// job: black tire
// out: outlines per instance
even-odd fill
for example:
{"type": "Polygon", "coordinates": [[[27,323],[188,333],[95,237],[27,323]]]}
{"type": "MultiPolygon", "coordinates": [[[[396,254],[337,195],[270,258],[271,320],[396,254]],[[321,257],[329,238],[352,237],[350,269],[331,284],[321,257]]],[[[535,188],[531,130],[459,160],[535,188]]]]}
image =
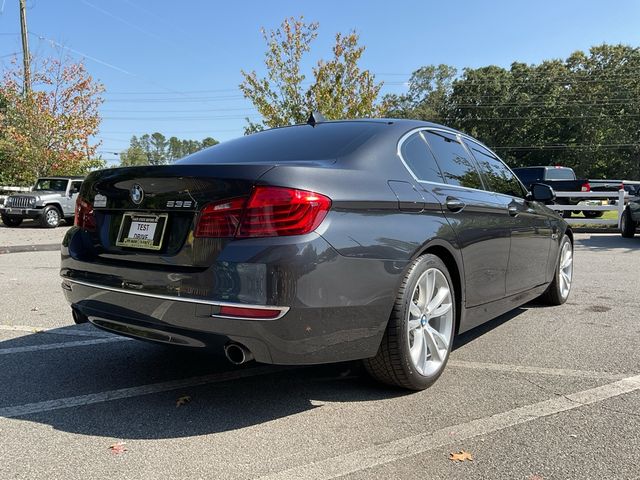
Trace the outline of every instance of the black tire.
{"type": "Polygon", "coordinates": [[[40,219],[40,223],[42,227],[49,228],[55,228],[59,226],[62,215],[59,209],[55,206],[49,205],[44,208],[40,219]]]}
{"type": "Polygon", "coordinates": [[[552,282],[544,293],[541,295],[540,300],[547,305],[561,305],[565,303],[570,295],[570,291],[573,278],[573,264],[572,262],[571,275],[571,279],[569,289],[564,296],[561,286],[561,281],[560,277],[562,254],[565,244],[568,243],[572,258],[573,258],[573,244],[570,238],[565,235],[560,244],[558,256],[554,273],[554,277],[552,282]]]}
{"type": "Polygon", "coordinates": [[[416,259],[410,266],[397,294],[395,303],[384,335],[377,353],[375,357],[363,360],[366,371],[376,380],[386,384],[412,390],[423,390],[429,387],[438,379],[445,367],[448,360],[455,333],[456,309],[455,292],[451,278],[447,268],[440,258],[434,255],[426,254],[416,259]],[[453,315],[452,326],[446,355],[439,369],[430,375],[426,376],[417,371],[411,359],[409,350],[408,309],[417,283],[424,272],[432,268],[437,268],[443,274],[447,281],[451,295],[453,315]]]}
{"type": "Polygon", "coordinates": [[[1,218],[4,225],[8,227],[18,227],[23,221],[23,219],[19,217],[13,217],[5,215],[2,215],[1,218]]]}
{"type": "Polygon", "coordinates": [[[591,219],[598,218],[603,216],[603,212],[601,211],[584,211],[583,214],[585,218],[591,219]]]}
{"type": "Polygon", "coordinates": [[[620,228],[622,237],[627,238],[633,238],[636,232],[637,224],[633,221],[630,209],[627,207],[623,212],[620,221],[620,228]]]}

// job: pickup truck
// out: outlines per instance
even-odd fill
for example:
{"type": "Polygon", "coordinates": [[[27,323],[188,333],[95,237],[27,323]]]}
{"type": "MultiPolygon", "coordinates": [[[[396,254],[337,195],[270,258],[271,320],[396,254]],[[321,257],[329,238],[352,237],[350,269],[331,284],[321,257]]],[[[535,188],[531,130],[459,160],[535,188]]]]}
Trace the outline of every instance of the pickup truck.
{"type": "Polygon", "coordinates": [[[72,222],[75,212],[75,202],[83,180],[83,177],[44,177],[38,179],[31,191],[10,195],[4,200],[4,204],[0,209],[0,216],[3,223],[9,227],[18,227],[25,218],[38,220],[43,227],[50,228],[56,228],[62,219],[72,222]]]}
{"type": "MultiPolygon", "coordinates": [[[[524,167],[512,169],[528,190],[533,183],[543,183],[548,185],[556,191],[571,192],[588,192],[592,190],[588,179],[578,179],[572,169],[567,167],[553,166],[535,166],[531,167],[524,167]]],[[[567,205],[576,205],[584,199],[569,197],[560,197],[556,199],[556,204],[567,205]]],[[[593,211],[584,211],[583,213],[586,218],[594,218],[602,216],[603,212],[593,211]]],[[[572,212],[568,210],[562,211],[563,217],[570,217],[572,212]]]]}

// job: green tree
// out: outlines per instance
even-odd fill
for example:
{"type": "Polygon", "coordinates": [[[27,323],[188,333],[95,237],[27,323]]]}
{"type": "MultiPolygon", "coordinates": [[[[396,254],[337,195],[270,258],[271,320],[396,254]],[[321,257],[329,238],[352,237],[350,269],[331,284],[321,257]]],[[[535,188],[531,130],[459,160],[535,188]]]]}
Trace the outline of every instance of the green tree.
{"type": "Polygon", "coordinates": [[[202,141],[187,139],[180,139],[174,136],[168,139],[158,131],[151,134],[145,134],[139,137],[135,135],[131,137],[129,148],[120,153],[121,166],[144,165],[161,165],[172,162],[185,156],[211,146],[220,143],[212,137],[206,137],[202,141]]]}
{"type": "Polygon", "coordinates": [[[412,74],[409,81],[409,91],[403,95],[389,94],[384,97],[384,102],[387,108],[387,115],[391,117],[419,119],[429,121],[444,123],[448,115],[448,99],[452,90],[452,86],[457,74],[457,68],[443,64],[436,66],[432,65],[421,67],[412,74]]]}
{"type": "Polygon", "coordinates": [[[374,116],[378,116],[383,109],[376,102],[382,83],[376,84],[374,76],[369,70],[362,70],[358,65],[365,48],[358,44],[358,35],[354,32],[336,35],[332,59],[328,61],[320,59],[312,70],[313,80],[309,86],[305,86],[306,77],[301,66],[303,58],[310,50],[311,43],[317,38],[318,22],[305,23],[302,16],[297,19],[292,17],[284,20],[279,28],[268,32],[263,28],[262,33],[267,46],[265,57],[266,77],[261,77],[254,71],[241,71],[244,80],[240,85],[243,95],[251,101],[262,117],[259,123],[249,121],[244,133],[250,133],[264,129],[300,123],[304,123],[312,110],[318,110],[329,119],[374,116]]]}
{"type": "Polygon", "coordinates": [[[150,154],[149,163],[153,165],[158,165],[166,163],[167,159],[167,142],[166,137],[162,134],[158,132],[154,132],[149,138],[149,142],[150,154]]]}
{"type": "Polygon", "coordinates": [[[201,147],[202,149],[217,145],[219,142],[213,138],[211,137],[207,137],[203,139],[201,143],[201,147]]]}
{"type": "Polygon", "coordinates": [[[131,146],[126,150],[120,153],[121,166],[132,166],[149,165],[149,161],[147,155],[141,147],[137,146],[131,146]]]}
{"type": "Polygon", "coordinates": [[[409,92],[403,95],[387,95],[385,100],[390,116],[416,118],[440,122],[469,133],[495,149],[511,166],[554,165],[558,164],[572,167],[580,177],[597,178],[640,179],[640,143],[638,139],[640,124],[640,49],[627,45],[605,45],[593,46],[588,52],[575,52],[566,59],[547,60],[532,65],[515,62],[508,69],[496,66],[464,69],[457,77],[453,68],[445,66],[427,66],[415,71],[411,78],[409,92]]]}
{"type": "Polygon", "coordinates": [[[22,93],[22,69],[17,67],[8,69],[0,83],[0,95],[3,105],[0,111],[0,172],[2,183],[26,185],[33,183],[38,176],[83,174],[104,164],[100,159],[96,159],[96,149],[99,143],[92,140],[97,134],[100,121],[98,108],[102,102],[103,86],[92,78],[82,63],[75,63],[66,57],[45,59],[32,62],[32,90],[27,96],[22,93]]]}

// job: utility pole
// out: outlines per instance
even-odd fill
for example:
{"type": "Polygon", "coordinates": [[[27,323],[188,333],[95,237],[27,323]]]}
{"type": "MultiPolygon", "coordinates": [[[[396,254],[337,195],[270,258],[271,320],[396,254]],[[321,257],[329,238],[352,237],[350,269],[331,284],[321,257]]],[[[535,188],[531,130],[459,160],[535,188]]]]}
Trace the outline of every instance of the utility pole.
{"type": "Polygon", "coordinates": [[[20,12],[21,30],[23,53],[23,62],[24,68],[23,81],[24,79],[23,88],[24,97],[28,95],[31,89],[30,64],[30,57],[28,43],[28,38],[26,14],[25,0],[19,0],[20,6],[20,12]]]}

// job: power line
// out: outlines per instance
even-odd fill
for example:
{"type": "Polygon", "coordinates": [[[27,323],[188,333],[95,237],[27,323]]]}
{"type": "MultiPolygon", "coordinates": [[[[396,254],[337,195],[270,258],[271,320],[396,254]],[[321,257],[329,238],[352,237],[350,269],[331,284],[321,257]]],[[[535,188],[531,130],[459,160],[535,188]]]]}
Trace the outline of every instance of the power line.
{"type": "Polygon", "coordinates": [[[588,144],[566,145],[543,145],[521,146],[506,146],[492,147],[493,150],[549,150],[594,149],[604,148],[608,149],[627,148],[640,148],[640,143],[621,143],[619,144],[588,144]]]}
{"type": "Polygon", "coordinates": [[[254,114],[257,110],[254,108],[247,109],[245,106],[240,108],[212,108],[206,109],[184,110],[141,110],[137,109],[133,110],[121,110],[101,109],[101,113],[204,113],[227,112],[244,112],[248,114],[254,114]]]}
{"type": "Polygon", "coordinates": [[[446,117],[445,120],[456,120],[460,121],[475,120],[473,121],[482,120],[527,120],[536,119],[534,120],[543,119],[564,119],[573,120],[599,118],[640,118],[640,114],[605,114],[601,115],[561,116],[546,116],[524,117],[523,116],[509,117],[496,116],[490,117],[483,117],[471,116],[468,118],[450,117],[446,117]]]}
{"type": "Polygon", "coordinates": [[[108,16],[132,28],[146,35],[166,44],[171,45],[181,50],[182,54],[186,54],[191,58],[199,60],[187,49],[185,49],[165,36],[158,35],[143,28],[131,22],[126,19],[112,13],[86,0],[79,0],[84,4],[107,16],[108,16]]]}
{"type": "MultiPolygon", "coordinates": [[[[225,133],[242,131],[242,128],[228,129],[215,129],[201,130],[187,130],[177,131],[171,130],[171,133],[177,135],[191,135],[202,134],[225,133]]],[[[131,131],[103,131],[99,131],[102,133],[118,135],[120,134],[125,135],[134,135],[135,133],[131,131]]],[[[98,133],[97,137],[101,136],[98,133]]]]}
{"type": "Polygon", "coordinates": [[[85,57],[95,62],[130,76],[137,76],[137,75],[124,69],[102,60],[59,43],[53,40],[38,34],[34,32],[29,32],[30,35],[36,36],[39,40],[49,42],[51,45],[64,50],[67,50],[80,56],[85,57]]]}
{"type": "Polygon", "coordinates": [[[261,115],[221,115],[219,116],[200,116],[184,117],[180,116],[158,117],[102,117],[103,120],[113,120],[136,121],[151,121],[149,120],[158,121],[185,121],[208,120],[218,120],[222,119],[227,120],[242,120],[246,118],[259,118],[261,115]]]}

